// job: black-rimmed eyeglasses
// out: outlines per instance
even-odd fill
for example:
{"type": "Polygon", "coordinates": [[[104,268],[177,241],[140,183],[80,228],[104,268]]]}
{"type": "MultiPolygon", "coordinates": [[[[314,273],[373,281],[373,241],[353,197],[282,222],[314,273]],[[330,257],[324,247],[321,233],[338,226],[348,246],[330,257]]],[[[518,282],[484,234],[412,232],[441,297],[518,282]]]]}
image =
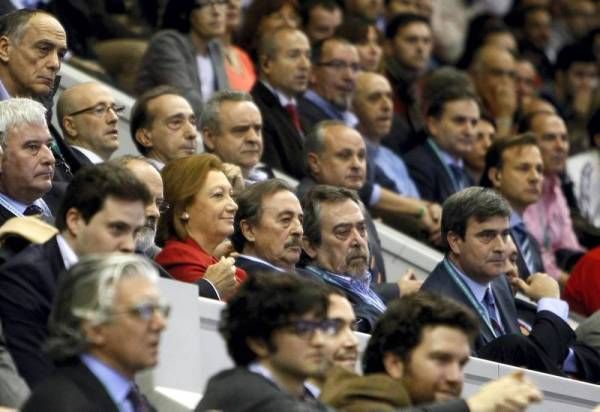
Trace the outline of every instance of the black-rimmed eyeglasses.
{"type": "Polygon", "coordinates": [[[123,113],[125,109],[125,106],[116,104],[107,105],[107,104],[102,103],[96,105],[79,110],[71,113],[66,116],[74,116],[86,113],[89,113],[99,117],[105,116],[111,109],[117,116],[123,113]]]}

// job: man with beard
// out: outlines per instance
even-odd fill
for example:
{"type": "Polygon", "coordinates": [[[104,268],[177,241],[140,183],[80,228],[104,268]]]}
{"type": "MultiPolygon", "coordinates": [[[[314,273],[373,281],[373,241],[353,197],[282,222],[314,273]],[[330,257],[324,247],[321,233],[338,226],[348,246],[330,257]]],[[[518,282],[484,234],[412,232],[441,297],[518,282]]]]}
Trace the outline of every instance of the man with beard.
{"type": "Polygon", "coordinates": [[[303,212],[300,203],[293,190],[288,184],[279,179],[272,179],[256,183],[242,191],[237,198],[238,209],[235,216],[232,242],[235,249],[239,254],[236,258],[235,265],[245,270],[249,275],[257,271],[270,272],[294,271],[301,254],[303,230],[302,226],[303,212]]]}
{"type": "Polygon", "coordinates": [[[358,52],[355,46],[345,39],[337,38],[329,38],[313,47],[313,68],[311,76],[311,86],[299,100],[298,106],[302,122],[311,129],[319,122],[324,120],[333,119],[341,121],[350,127],[355,127],[358,121],[350,109],[356,85],[356,79],[360,69],[360,64],[358,52]]]}
{"type": "Polygon", "coordinates": [[[353,305],[357,318],[357,329],[362,332],[370,332],[379,316],[385,311],[386,306],[379,295],[372,289],[372,275],[369,269],[370,255],[368,245],[367,224],[365,220],[365,210],[356,193],[345,188],[322,185],[317,185],[310,190],[303,199],[304,221],[304,250],[308,258],[303,273],[325,282],[342,291],[353,305]]]}

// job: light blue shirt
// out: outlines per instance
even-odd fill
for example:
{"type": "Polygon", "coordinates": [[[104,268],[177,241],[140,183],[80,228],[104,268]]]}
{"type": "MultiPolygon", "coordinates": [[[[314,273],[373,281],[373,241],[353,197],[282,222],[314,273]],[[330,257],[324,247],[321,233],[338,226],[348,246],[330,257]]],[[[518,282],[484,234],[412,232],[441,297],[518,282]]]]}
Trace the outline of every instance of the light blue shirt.
{"type": "Polygon", "coordinates": [[[374,162],[385,174],[385,175],[395,183],[396,191],[405,196],[420,199],[420,194],[414,182],[410,176],[403,160],[388,148],[375,143],[365,138],[366,147],[370,157],[374,162]]]}
{"type": "Polygon", "coordinates": [[[11,97],[10,95],[3,84],[1,80],[0,81],[0,101],[2,101],[10,99],[11,97]]]}
{"type": "Polygon", "coordinates": [[[80,357],[81,360],[103,385],[114,402],[121,412],[134,412],[133,406],[127,397],[134,383],[95,357],[89,354],[82,354],[80,357]]]}
{"type": "Polygon", "coordinates": [[[332,119],[338,120],[344,122],[348,126],[352,128],[356,127],[358,123],[358,119],[354,113],[349,110],[345,110],[338,107],[329,102],[319,95],[314,91],[314,90],[310,89],[304,93],[304,98],[308,100],[314,104],[322,110],[332,119]]]}
{"type": "MultiPolygon", "coordinates": [[[[9,197],[5,194],[0,192],[0,203],[3,206],[16,216],[24,216],[23,214],[29,205],[23,203],[9,197]]],[[[32,204],[37,206],[41,208],[43,216],[48,218],[52,218],[52,214],[50,210],[45,201],[41,198],[35,200],[32,204]]]]}

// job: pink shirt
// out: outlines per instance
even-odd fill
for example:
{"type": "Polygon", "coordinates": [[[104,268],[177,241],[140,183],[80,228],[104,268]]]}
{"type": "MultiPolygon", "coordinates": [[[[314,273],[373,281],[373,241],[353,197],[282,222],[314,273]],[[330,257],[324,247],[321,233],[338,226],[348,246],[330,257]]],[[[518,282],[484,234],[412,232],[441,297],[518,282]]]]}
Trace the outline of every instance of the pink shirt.
{"type": "Polygon", "coordinates": [[[560,185],[560,178],[556,175],[544,176],[542,195],[538,202],[529,206],[525,211],[523,219],[529,232],[539,244],[542,252],[542,258],[546,272],[554,278],[558,278],[561,271],[557,265],[554,253],[560,249],[566,249],[578,251],[584,250],[578,241],[574,232],[568,206],[560,185]]]}

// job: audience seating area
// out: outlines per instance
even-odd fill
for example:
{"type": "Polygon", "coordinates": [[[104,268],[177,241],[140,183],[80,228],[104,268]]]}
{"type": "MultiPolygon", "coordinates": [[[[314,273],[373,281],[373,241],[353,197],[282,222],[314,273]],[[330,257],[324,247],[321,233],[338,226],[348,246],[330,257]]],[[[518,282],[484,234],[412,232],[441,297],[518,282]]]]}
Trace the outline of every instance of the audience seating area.
{"type": "MultiPolygon", "coordinates": [[[[141,388],[158,409],[176,412],[192,410],[201,397],[205,385],[209,377],[221,370],[232,366],[232,362],[228,356],[224,342],[218,332],[217,326],[224,303],[203,298],[198,298],[195,286],[160,278],[160,287],[162,295],[172,304],[172,313],[168,328],[163,335],[161,343],[160,363],[158,367],[141,375],[138,380],[141,388]]],[[[526,370],[527,375],[536,382],[544,393],[544,401],[530,408],[531,411],[558,412],[589,411],[600,402],[600,393],[598,386],[526,370]]],[[[508,374],[518,368],[479,359],[472,358],[466,368],[466,382],[463,394],[468,395],[476,391],[478,387],[490,380],[508,374]]],[[[369,335],[358,333],[360,343],[359,352],[363,351],[369,335]]]]}

